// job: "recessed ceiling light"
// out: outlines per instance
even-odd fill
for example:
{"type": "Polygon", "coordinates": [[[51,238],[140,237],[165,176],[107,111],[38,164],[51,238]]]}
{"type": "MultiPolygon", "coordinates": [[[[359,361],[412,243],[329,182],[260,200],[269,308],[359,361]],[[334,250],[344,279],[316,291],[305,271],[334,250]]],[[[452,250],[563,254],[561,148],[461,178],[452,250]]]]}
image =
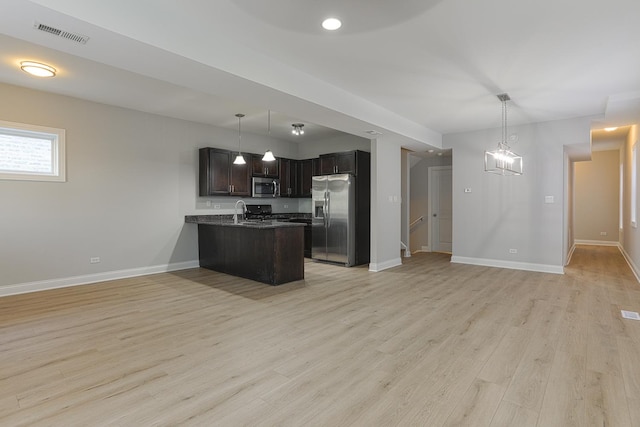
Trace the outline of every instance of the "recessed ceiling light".
{"type": "Polygon", "coordinates": [[[327,30],[332,31],[334,31],[338,29],[342,26],[342,22],[339,19],[335,18],[326,18],[322,23],[322,27],[327,30]]]}
{"type": "Polygon", "coordinates": [[[56,70],[54,67],[44,64],[36,62],[30,61],[22,61],[20,64],[22,70],[34,76],[41,77],[52,77],[56,75],[56,70]]]}
{"type": "Polygon", "coordinates": [[[618,129],[618,127],[607,127],[603,129],[606,130],[604,131],[610,132],[614,131],[618,129]]]}

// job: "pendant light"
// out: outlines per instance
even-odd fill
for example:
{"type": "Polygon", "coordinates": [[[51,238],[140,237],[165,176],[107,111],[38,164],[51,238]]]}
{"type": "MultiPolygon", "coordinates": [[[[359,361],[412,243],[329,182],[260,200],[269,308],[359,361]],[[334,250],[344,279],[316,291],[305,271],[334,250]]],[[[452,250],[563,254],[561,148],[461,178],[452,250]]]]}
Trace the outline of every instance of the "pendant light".
{"type": "Polygon", "coordinates": [[[296,123],[292,124],[293,129],[292,130],[292,134],[297,136],[302,135],[305,133],[303,128],[304,126],[304,124],[300,123],[296,123]]]}
{"type": "Polygon", "coordinates": [[[233,164],[238,165],[242,165],[246,164],[246,162],[240,150],[241,136],[241,118],[245,116],[244,114],[239,113],[235,115],[238,119],[238,154],[235,159],[233,163],[233,164]]]}
{"type": "Polygon", "coordinates": [[[523,158],[517,154],[512,152],[507,142],[507,107],[506,102],[510,100],[509,95],[505,93],[496,96],[502,103],[502,136],[497,149],[492,151],[485,151],[484,162],[486,172],[502,175],[522,175],[523,171],[523,158]]]}
{"type": "MultiPolygon", "coordinates": [[[[268,149],[265,153],[262,159],[263,161],[272,162],[270,161],[275,161],[276,159],[270,149],[268,149]]],[[[271,125],[270,114],[270,110],[268,110],[268,130],[269,142],[271,142],[271,125]]]]}

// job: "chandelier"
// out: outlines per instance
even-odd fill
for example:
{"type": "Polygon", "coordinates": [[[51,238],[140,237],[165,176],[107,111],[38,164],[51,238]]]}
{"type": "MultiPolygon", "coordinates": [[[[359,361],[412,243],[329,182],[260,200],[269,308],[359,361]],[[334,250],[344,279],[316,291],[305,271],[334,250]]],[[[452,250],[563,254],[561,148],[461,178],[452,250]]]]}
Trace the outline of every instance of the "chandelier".
{"type": "Polygon", "coordinates": [[[523,160],[521,156],[511,151],[507,141],[507,103],[510,99],[509,95],[505,93],[496,96],[502,103],[502,133],[501,140],[498,144],[498,149],[491,151],[485,151],[484,160],[485,171],[501,175],[522,175],[523,171],[523,160]]]}

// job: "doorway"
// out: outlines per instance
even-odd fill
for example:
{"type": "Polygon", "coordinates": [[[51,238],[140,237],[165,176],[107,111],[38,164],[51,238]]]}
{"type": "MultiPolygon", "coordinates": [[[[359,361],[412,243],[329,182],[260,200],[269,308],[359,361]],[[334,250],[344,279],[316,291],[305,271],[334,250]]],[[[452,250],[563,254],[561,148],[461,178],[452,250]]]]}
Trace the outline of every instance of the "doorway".
{"type": "Polygon", "coordinates": [[[433,166],[428,169],[429,194],[428,215],[428,227],[430,238],[430,247],[432,252],[452,252],[452,166],[433,166]]]}

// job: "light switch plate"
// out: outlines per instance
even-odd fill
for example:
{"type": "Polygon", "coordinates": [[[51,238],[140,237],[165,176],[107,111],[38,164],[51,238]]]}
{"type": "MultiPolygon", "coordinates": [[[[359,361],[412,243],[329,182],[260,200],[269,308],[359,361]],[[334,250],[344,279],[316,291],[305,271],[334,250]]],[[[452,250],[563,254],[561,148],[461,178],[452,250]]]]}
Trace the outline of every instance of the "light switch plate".
{"type": "Polygon", "coordinates": [[[545,196],[545,202],[546,204],[550,204],[554,203],[554,196],[545,196]]]}

